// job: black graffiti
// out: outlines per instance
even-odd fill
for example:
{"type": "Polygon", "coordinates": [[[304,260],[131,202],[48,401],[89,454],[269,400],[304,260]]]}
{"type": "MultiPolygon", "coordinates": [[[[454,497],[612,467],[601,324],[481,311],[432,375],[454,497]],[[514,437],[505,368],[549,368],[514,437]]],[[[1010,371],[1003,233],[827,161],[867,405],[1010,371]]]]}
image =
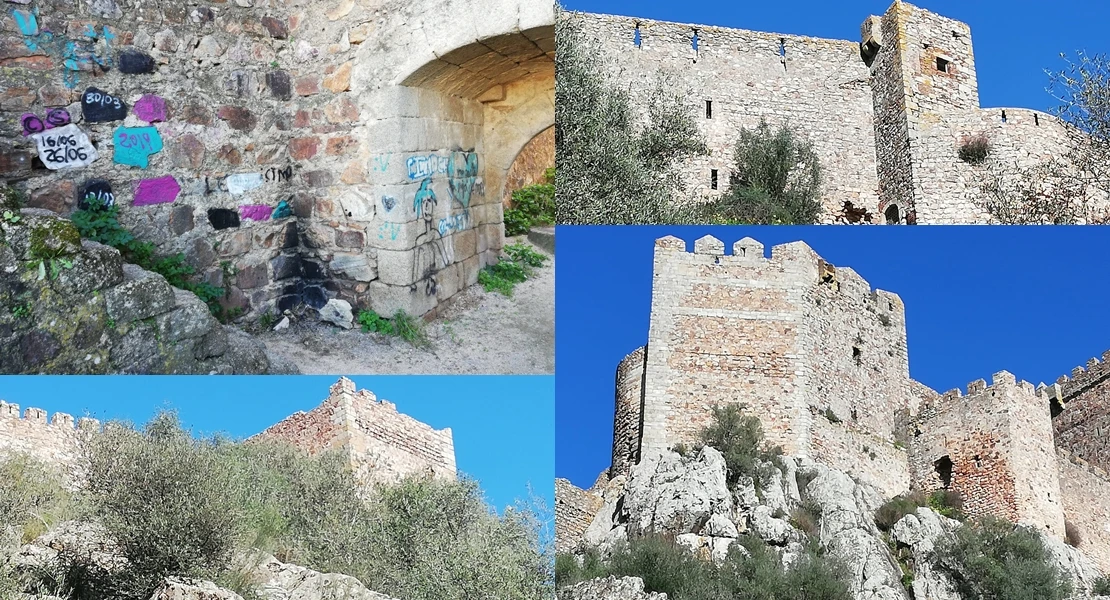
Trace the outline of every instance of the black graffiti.
{"type": "Polygon", "coordinates": [[[84,93],[82,99],[82,112],[87,122],[107,122],[121,120],[127,116],[128,106],[122,99],[113,96],[94,87],[90,87],[84,93]]]}
{"type": "Polygon", "coordinates": [[[88,181],[82,186],[78,195],[78,205],[80,209],[87,210],[91,208],[93,204],[103,207],[109,207],[114,205],[115,198],[111,184],[105,180],[96,179],[88,181]]]}
{"type": "Polygon", "coordinates": [[[293,166],[288,166],[282,169],[278,169],[277,167],[271,167],[265,172],[264,177],[267,182],[286,182],[292,180],[293,174],[293,166]]]}
{"type": "Polygon", "coordinates": [[[24,131],[24,135],[29,135],[42,132],[51,128],[64,126],[71,122],[71,117],[67,110],[63,108],[54,108],[47,113],[45,121],[34,114],[26,114],[22,117],[21,121],[24,131]]]}

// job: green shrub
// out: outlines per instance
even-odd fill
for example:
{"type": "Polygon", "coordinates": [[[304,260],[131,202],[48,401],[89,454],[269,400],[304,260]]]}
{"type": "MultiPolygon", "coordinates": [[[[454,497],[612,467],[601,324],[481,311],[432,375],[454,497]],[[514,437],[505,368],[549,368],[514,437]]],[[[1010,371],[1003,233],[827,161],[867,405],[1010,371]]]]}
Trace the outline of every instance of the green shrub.
{"type": "Polygon", "coordinates": [[[426,332],[422,321],[398,308],[392,318],[385,318],[371,310],[360,310],[356,319],[364,332],[375,332],[394,337],[399,337],[416,347],[427,347],[431,344],[426,332]]]}
{"type": "Polygon", "coordinates": [[[555,577],[556,585],[561,588],[573,585],[578,582],[606,576],[608,567],[604,564],[597,550],[592,548],[585,551],[581,559],[569,553],[561,553],[556,556],[555,577]]]}
{"type": "Polygon", "coordinates": [[[819,533],[820,507],[814,503],[810,502],[805,502],[800,506],[791,510],[789,523],[795,528],[804,532],[809,536],[814,536],[819,533]]]}
{"type": "Polygon", "coordinates": [[[963,500],[959,493],[945,489],[939,489],[928,495],[928,506],[933,510],[943,516],[959,520],[963,520],[965,516],[962,511],[963,507],[963,500]]]}
{"type": "Polygon", "coordinates": [[[534,270],[542,266],[546,262],[547,257],[535,251],[529,246],[525,244],[512,244],[502,248],[506,256],[499,263],[487,266],[479,272],[478,281],[488,292],[498,292],[508,297],[512,296],[516,284],[525,281],[534,274],[534,270]]]}
{"type": "Polygon", "coordinates": [[[980,134],[965,141],[961,144],[958,150],[958,155],[961,160],[970,164],[980,164],[985,161],[991,152],[992,146],[988,138],[984,135],[980,134]]]}
{"type": "Polygon", "coordinates": [[[530,185],[512,193],[512,207],[504,211],[505,236],[514,236],[526,234],[534,225],[552,225],[555,221],[555,198],[554,169],[550,169],[545,173],[546,183],[530,185]]]}
{"type": "Polygon", "coordinates": [[[707,204],[703,210],[726,222],[754,224],[815,224],[822,209],[820,201],[822,169],[812,145],[799,131],[786,124],[774,131],[763,119],[755,129],[742,128],[734,152],[735,171],[731,177],[728,189],[717,199],[707,204]]]}
{"type": "Polygon", "coordinates": [[[921,493],[914,492],[908,495],[896,496],[882,505],[875,513],[875,521],[880,530],[888,531],[905,516],[915,512],[917,508],[928,504],[927,498],[921,493]]]}
{"type": "Polygon", "coordinates": [[[700,437],[703,444],[714,448],[723,454],[727,467],[727,480],[730,487],[734,487],[744,476],[751,477],[758,492],[766,483],[782,453],[781,447],[764,448],[762,427],[758,417],[743,414],[743,408],[732,403],[723,407],[712,408],[713,422],[703,430],[700,437]]]}
{"type": "Polygon", "coordinates": [[[1100,596],[1110,595],[1110,576],[1103,575],[1096,579],[1092,587],[1093,594],[1100,596]]]}
{"type": "Polygon", "coordinates": [[[991,517],[970,521],[960,527],[950,539],[943,540],[937,547],[938,565],[951,575],[962,597],[986,600],[1062,600],[1071,594],[1071,585],[1050,561],[1050,556],[1038,534],[1033,530],[991,517]]]}
{"type": "MultiPolygon", "coordinates": [[[[29,542],[55,524],[74,516],[77,510],[72,494],[63,487],[61,476],[40,462],[22,455],[0,459],[0,524],[17,526],[21,544],[29,542]]],[[[4,533],[0,526],[0,539],[4,533]]]]}

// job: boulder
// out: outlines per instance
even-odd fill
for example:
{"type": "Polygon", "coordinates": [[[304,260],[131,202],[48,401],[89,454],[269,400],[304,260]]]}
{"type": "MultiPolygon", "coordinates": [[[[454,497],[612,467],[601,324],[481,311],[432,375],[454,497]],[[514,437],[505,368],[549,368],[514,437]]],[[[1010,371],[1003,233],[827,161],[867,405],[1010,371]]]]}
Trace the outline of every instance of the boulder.
{"type": "Polygon", "coordinates": [[[624,501],[630,535],[642,535],[654,533],[697,533],[713,514],[731,515],[733,510],[732,496],[726,484],[726,465],[721,453],[710,447],[704,447],[695,458],[685,458],[671,451],[645,460],[633,467],[628,479],[624,501]]]}
{"type": "Polygon", "coordinates": [[[243,600],[239,594],[220,587],[210,581],[172,577],[168,577],[155,591],[149,600],[243,600]]]}
{"type": "Polygon", "coordinates": [[[934,554],[937,543],[944,537],[949,535],[960,526],[959,522],[942,516],[930,509],[922,507],[899,520],[891,529],[891,538],[900,545],[908,546],[912,554],[915,569],[912,589],[915,597],[939,600],[961,600],[952,580],[945,571],[937,569],[934,554]]]}
{"type": "Polygon", "coordinates": [[[16,573],[33,573],[49,570],[61,560],[82,565],[88,568],[110,573],[125,568],[129,563],[105,527],[97,523],[66,521],[59,524],[20,549],[10,560],[9,564],[16,573]]]}
{"type": "Polygon", "coordinates": [[[252,578],[258,582],[258,593],[265,600],[285,600],[289,599],[308,600],[396,600],[391,597],[368,590],[358,579],[346,575],[321,573],[307,568],[281,562],[271,556],[265,555],[260,564],[251,571],[252,578]]]}
{"type": "Polygon", "coordinates": [[[352,329],[354,318],[350,303],[344,300],[332,298],[319,310],[321,320],[328,322],[345,329],[352,329]]]}

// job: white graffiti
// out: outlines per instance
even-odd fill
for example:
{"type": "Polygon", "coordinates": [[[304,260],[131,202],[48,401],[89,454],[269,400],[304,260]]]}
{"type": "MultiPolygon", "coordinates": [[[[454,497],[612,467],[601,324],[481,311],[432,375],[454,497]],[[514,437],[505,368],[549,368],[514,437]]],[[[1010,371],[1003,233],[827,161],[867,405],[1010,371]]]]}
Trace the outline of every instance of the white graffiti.
{"type": "Polygon", "coordinates": [[[227,176],[226,181],[227,191],[233,195],[240,195],[263,186],[264,180],[262,174],[254,173],[249,174],[238,174],[227,176]]]}
{"type": "Polygon", "coordinates": [[[54,170],[83,167],[87,166],[99,158],[98,153],[86,134],[75,125],[71,124],[65,126],[34,134],[30,137],[36,140],[39,158],[48,169],[54,170]]]}

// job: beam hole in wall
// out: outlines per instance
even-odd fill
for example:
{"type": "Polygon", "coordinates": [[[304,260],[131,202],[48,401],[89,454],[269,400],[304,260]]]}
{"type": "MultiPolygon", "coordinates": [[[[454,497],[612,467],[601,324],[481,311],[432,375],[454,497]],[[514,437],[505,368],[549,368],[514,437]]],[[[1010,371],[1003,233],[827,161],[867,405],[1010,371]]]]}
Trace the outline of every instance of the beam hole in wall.
{"type": "Polygon", "coordinates": [[[718,169],[711,169],[711,189],[716,190],[718,189],[718,169]]]}
{"type": "Polygon", "coordinates": [[[897,205],[891,205],[886,209],[884,213],[887,224],[900,224],[900,217],[899,210],[897,205]]]}
{"type": "Polygon", "coordinates": [[[941,482],[944,489],[948,489],[950,487],[953,467],[952,461],[948,455],[945,455],[934,462],[934,469],[941,482]]]}
{"type": "Polygon", "coordinates": [[[1035,113],[1034,114],[1034,120],[1035,126],[1039,126],[1039,115],[1035,113]]]}
{"type": "Polygon", "coordinates": [[[785,57],[786,53],[785,38],[780,38],[779,55],[781,57],[785,57]]]}
{"type": "Polygon", "coordinates": [[[641,33],[639,24],[637,23],[635,26],[633,41],[636,48],[641,48],[641,33]]]}
{"type": "Polygon", "coordinates": [[[706,119],[712,119],[712,101],[710,100],[706,100],[706,119]]]}
{"type": "Polygon", "coordinates": [[[1001,118],[1003,123],[1006,123],[1007,121],[1007,115],[1005,110],[1002,110],[1001,113],[1001,118]]]}
{"type": "Polygon", "coordinates": [[[857,365],[860,365],[862,362],[862,353],[861,349],[857,346],[853,346],[852,351],[852,356],[857,365]]]}
{"type": "Polygon", "coordinates": [[[948,73],[950,72],[950,61],[941,57],[936,57],[936,67],[939,72],[948,73]]]}
{"type": "Polygon", "coordinates": [[[974,458],[975,467],[978,469],[981,468],[981,459],[979,455],[975,455],[974,458]]]}

